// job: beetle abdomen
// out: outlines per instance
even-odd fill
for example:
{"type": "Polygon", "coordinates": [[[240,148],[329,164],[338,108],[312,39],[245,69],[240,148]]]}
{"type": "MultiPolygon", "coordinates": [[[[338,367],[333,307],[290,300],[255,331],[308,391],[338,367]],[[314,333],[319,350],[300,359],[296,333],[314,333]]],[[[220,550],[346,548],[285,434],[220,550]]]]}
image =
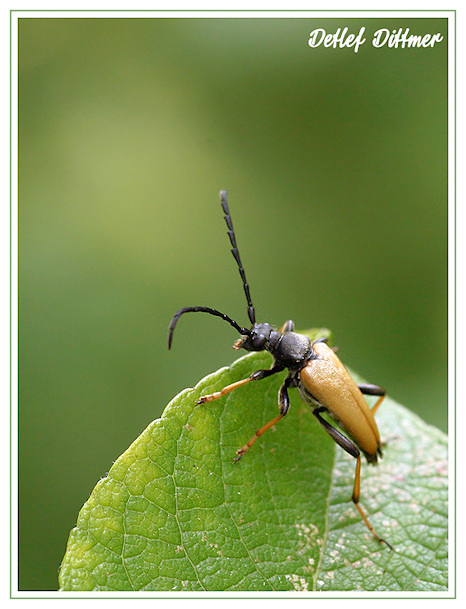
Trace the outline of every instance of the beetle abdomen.
{"type": "Polygon", "coordinates": [[[307,365],[300,370],[299,377],[301,386],[301,394],[307,401],[311,401],[306,392],[316,399],[340,424],[352,439],[365,454],[369,461],[373,462],[377,461],[377,453],[380,447],[380,439],[378,429],[374,417],[361,392],[338,357],[324,342],[312,345],[317,357],[309,361],[307,365]]]}

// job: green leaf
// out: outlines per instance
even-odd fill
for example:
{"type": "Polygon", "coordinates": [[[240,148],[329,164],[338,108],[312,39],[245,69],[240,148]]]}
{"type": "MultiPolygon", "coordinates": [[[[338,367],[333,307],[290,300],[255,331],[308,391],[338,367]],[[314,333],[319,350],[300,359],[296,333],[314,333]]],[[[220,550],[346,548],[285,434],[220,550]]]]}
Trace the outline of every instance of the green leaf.
{"type": "Polygon", "coordinates": [[[114,464],[107,477],[101,480],[80,512],[76,528],[72,529],[59,577],[62,590],[89,591],[281,591],[292,590],[441,591],[447,589],[447,437],[387,397],[376,415],[382,438],[387,441],[383,459],[377,467],[362,465],[361,501],[376,531],[394,547],[393,552],[370,536],[351,500],[355,460],[332,442],[293,389],[289,415],[260,438],[237,464],[233,460],[235,453],[258,428],[277,415],[277,392],[286,372],[251,384],[202,406],[195,405],[199,396],[216,390],[272,363],[267,353],[253,353],[206,377],[193,389],[186,389],[171,401],[160,419],[155,420],[114,464]]]}

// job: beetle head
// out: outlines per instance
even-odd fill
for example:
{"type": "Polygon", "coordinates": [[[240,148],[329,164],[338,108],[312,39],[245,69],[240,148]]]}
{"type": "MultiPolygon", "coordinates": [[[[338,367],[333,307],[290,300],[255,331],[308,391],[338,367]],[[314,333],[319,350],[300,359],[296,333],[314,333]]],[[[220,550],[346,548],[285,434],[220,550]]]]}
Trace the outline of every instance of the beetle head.
{"type": "Polygon", "coordinates": [[[272,329],[271,325],[267,323],[256,324],[251,327],[247,334],[242,335],[233,345],[234,350],[243,348],[249,351],[261,351],[266,349],[271,335],[272,329]]]}

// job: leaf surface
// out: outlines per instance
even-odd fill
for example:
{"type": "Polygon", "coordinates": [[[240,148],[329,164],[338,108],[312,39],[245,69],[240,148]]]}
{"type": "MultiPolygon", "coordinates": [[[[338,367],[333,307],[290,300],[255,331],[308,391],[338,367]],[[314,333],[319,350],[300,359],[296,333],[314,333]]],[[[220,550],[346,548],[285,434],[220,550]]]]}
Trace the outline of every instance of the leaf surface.
{"type": "Polygon", "coordinates": [[[379,544],[369,533],[351,501],[355,460],[334,444],[293,389],[289,414],[256,442],[237,464],[233,460],[235,453],[260,427],[277,415],[277,393],[286,373],[250,383],[220,399],[198,406],[197,399],[272,363],[267,353],[252,353],[206,377],[194,388],[183,391],[168,404],[161,418],[153,421],[112,467],[107,476],[99,482],[79,514],[77,525],[71,532],[59,577],[61,590],[90,591],[333,591],[352,590],[383,591],[447,590],[447,437],[387,397],[376,415],[382,438],[388,442],[379,466],[362,465],[361,501],[375,529],[394,546],[394,552],[379,544]]]}

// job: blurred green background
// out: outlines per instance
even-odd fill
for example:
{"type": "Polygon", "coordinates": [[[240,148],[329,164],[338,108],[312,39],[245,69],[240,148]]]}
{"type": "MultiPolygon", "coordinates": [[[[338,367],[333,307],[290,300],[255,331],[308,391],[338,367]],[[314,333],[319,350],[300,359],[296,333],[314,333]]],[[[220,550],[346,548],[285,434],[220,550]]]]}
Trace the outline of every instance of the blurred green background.
{"type": "Polygon", "coordinates": [[[20,364],[19,391],[20,589],[56,589],[59,564],[78,511],[101,476],[175,394],[236,357],[230,346],[237,337],[229,325],[207,315],[188,316],[180,321],[172,351],[167,351],[167,328],[174,311],[185,305],[207,305],[223,310],[243,324],[247,324],[245,298],[229,248],[217,192],[226,187],[239,242],[259,320],[279,324],[291,316],[300,329],[325,325],[333,331],[341,358],[369,381],[386,387],[390,395],[445,431],[447,423],[447,21],[440,19],[42,19],[19,20],[20,364]],[[372,33],[380,28],[410,28],[413,34],[442,33],[446,40],[430,49],[373,49],[372,33]],[[367,41],[356,55],[352,49],[308,48],[309,31],[321,26],[331,33],[347,25],[354,34],[365,25],[367,41]]]}

